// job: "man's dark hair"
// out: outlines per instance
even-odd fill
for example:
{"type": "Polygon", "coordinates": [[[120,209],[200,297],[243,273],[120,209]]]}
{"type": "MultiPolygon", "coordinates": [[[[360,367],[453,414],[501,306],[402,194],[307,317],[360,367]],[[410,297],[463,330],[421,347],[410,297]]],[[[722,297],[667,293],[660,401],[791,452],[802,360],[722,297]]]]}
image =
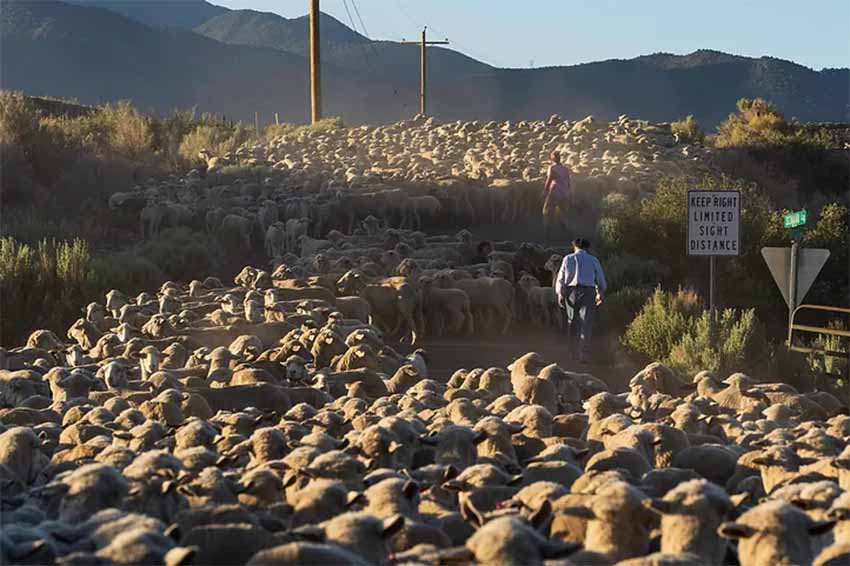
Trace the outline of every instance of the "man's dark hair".
{"type": "Polygon", "coordinates": [[[579,249],[585,250],[589,249],[591,245],[590,241],[584,238],[576,238],[572,243],[573,246],[579,249]]]}
{"type": "Polygon", "coordinates": [[[486,240],[480,242],[477,247],[477,250],[479,254],[483,253],[484,249],[488,247],[492,250],[493,247],[491,242],[486,240]]]}

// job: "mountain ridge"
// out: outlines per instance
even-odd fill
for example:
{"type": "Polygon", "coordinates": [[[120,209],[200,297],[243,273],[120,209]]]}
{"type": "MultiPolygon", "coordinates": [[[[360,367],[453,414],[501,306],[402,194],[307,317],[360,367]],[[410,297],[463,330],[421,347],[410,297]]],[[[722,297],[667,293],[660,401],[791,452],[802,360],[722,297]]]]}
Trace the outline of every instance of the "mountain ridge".
{"type": "MultiPolygon", "coordinates": [[[[224,10],[200,25],[206,34],[181,26],[150,26],[107,7],[116,0],[33,1],[5,0],[0,16],[0,34],[5,53],[21,53],[20,57],[5,57],[0,80],[2,87],[40,95],[72,97],[89,104],[128,98],[141,107],[161,113],[173,108],[190,106],[252,122],[255,110],[268,120],[276,111],[287,120],[306,121],[308,113],[307,17],[289,19],[262,12],[224,10]],[[264,26],[269,31],[251,44],[243,43],[253,29],[264,26]],[[232,35],[230,43],[220,36],[225,28],[232,35]]],[[[519,120],[544,118],[556,112],[572,119],[592,113],[605,120],[623,113],[656,121],[670,121],[692,113],[709,129],[733,111],[738,98],[760,96],[772,100],[787,116],[806,121],[848,121],[847,85],[850,80],[850,69],[829,69],[818,71],[774,57],[753,58],[702,49],[686,55],[660,53],[574,65],[531,69],[497,69],[451,50],[434,47],[429,49],[429,110],[439,119],[519,120]]],[[[372,41],[324,14],[323,71],[327,115],[338,114],[350,123],[391,121],[413,115],[418,107],[418,48],[390,42],[372,41]]],[[[207,9],[201,0],[189,3],[207,9]]]]}

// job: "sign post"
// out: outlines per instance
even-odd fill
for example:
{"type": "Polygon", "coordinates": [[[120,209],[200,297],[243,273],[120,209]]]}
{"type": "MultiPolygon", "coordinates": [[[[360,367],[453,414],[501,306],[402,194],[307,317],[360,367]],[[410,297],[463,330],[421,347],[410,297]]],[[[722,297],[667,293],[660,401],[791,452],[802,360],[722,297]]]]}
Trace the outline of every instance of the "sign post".
{"type": "MultiPolygon", "coordinates": [[[[798,231],[796,229],[789,248],[776,248],[766,247],[761,250],[762,255],[789,309],[788,326],[788,343],[790,347],[794,312],[800,304],[817,276],[829,257],[830,253],[828,249],[806,248],[800,248],[798,231]]],[[[794,213],[785,216],[785,226],[794,229],[805,224],[805,211],[800,211],[803,213],[802,222],[789,226],[788,217],[799,213],[794,213]]]]}
{"type": "Polygon", "coordinates": [[[688,192],[688,231],[687,252],[689,256],[709,256],[709,308],[712,342],[714,342],[717,316],[716,289],[716,257],[721,256],[738,256],[740,252],[740,205],[741,199],[739,191],[717,191],[693,190],[688,192]]]}

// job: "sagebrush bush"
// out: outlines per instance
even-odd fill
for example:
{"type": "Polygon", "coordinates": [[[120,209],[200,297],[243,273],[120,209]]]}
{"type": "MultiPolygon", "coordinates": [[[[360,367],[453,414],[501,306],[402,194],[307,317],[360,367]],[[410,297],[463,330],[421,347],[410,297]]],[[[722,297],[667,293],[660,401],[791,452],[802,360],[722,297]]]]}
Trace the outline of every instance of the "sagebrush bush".
{"type": "Polygon", "coordinates": [[[291,135],[297,132],[299,128],[297,125],[289,123],[281,123],[279,124],[271,124],[266,127],[263,133],[263,135],[266,140],[270,140],[278,137],[291,135]]]}
{"type": "Polygon", "coordinates": [[[5,91],[0,91],[0,145],[17,145],[24,144],[38,132],[40,115],[33,103],[19,92],[5,91]]]}
{"type": "Polygon", "coordinates": [[[630,286],[654,288],[669,278],[669,269],[657,260],[644,259],[628,253],[616,253],[605,258],[604,263],[606,267],[606,279],[608,283],[609,292],[630,286]]]}
{"type": "Polygon", "coordinates": [[[710,316],[708,310],[696,317],[689,332],[683,335],[679,341],[671,350],[666,360],[670,366],[686,375],[693,375],[700,370],[711,370],[723,376],[739,370],[757,376],[764,377],[768,367],[769,350],[763,327],[757,319],[753,309],[738,311],[734,309],[725,309],[719,314],[713,338],[710,329],[710,316]]]}
{"type": "Polygon", "coordinates": [[[789,147],[803,151],[816,150],[824,150],[832,146],[832,140],[824,130],[812,133],[794,122],[789,122],[772,102],[760,98],[752,99],[741,98],[737,103],[737,113],[732,114],[719,125],[716,135],[712,138],[715,146],[721,148],[744,147],[748,148],[789,147]]]}
{"type": "Polygon", "coordinates": [[[674,293],[664,291],[658,287],[634,319],[627,327],[622,339],[623,344],[630,350],[643,356],[649,360],[659,361],[666,360],[674,346],[680,341],[681,337],[691,332],[694,326],[694,319],[703,309],[702,301],[693,290],[681,289],[674,293]]]}
{"type": "Polygon", "coordinates": [[[0,243],[0,341],[7,345],[18,344],[24,340],[29,332],[38,328],[48,328],[61,332],[80,315],[80,306],[92,300],[97,294],[90,250],[88,244],[81,240],[70,241],[44,240],[34,246],[21,243],[11,238],[1,238],[0,243]]]}
{"type": "Polygon", "coordinates": [[[253,132],[239,123],[232,126],[225,124],[203,124],[184,136],[179,147],[179,154],[182,158],[191,163],[197,163],[199,153],[205,148],[212,156],[222,156],[237,149],[253,137],[253,132]]]}
{"type": "Polygon", "coordinates": [[[688,143],[703,143],[705,140],[705,135],[698,122],[693,115],[689,115],[682,120],[671,122],[671,131],[678,136],[679,140],[688,143]]]}

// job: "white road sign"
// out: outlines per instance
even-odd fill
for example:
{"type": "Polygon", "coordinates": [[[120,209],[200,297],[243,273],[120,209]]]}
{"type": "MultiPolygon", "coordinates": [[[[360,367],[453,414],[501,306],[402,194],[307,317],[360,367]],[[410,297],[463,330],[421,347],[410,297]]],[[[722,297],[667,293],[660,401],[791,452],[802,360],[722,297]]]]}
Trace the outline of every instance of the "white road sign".
{"type": "Polygon", "coordinates": [[[701,256],[738,256],[740,252],[740,203],[741,199],[739,191],[709,191],[695,190],[688,192],[688,232],[687,249],[688,255],[701,256]]]}

